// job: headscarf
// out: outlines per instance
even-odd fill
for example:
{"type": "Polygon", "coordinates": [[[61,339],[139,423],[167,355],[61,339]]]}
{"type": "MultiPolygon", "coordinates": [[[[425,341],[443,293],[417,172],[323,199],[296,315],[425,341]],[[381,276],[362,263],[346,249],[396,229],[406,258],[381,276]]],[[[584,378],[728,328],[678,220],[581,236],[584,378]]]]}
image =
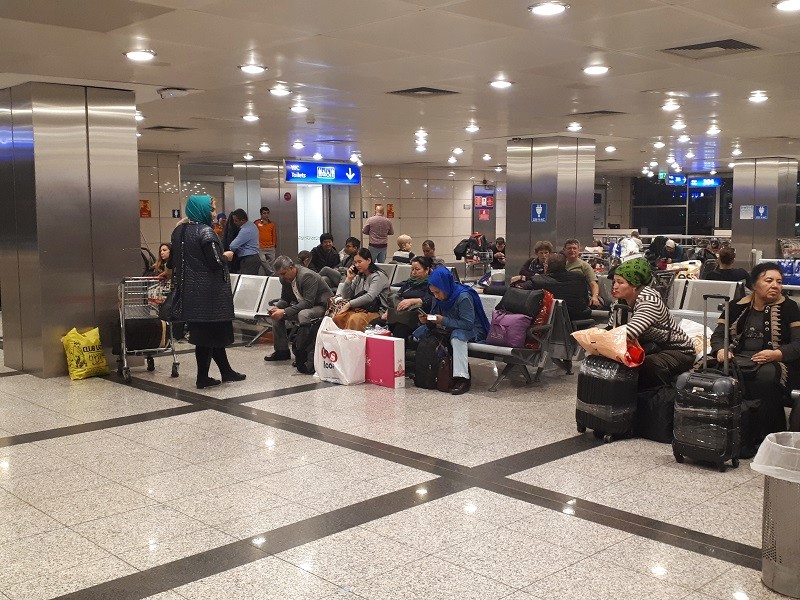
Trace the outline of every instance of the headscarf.
{"type": "Polygon", "coordinates": [[[643,258],[636,258],[625,262],[618,266],[615,273],[627,281],[631,285],[637,288],[649,284],[652,279],[652,272],[649,262],[643,258]]]}
{"type": "Polygon", "coordinates": [[[190,195],[187,201],[185,212],[186,217],[192,221],[201,223],[212,226],[211,213],[211,197],[208,195],[190,195]]]}
{"type": "Polygon", "coordinates": [[[431,273],[428,278],[429,285],[437,288],[447,295],[445,300],[434,299],[436,306],[447,309],[452,308],[462,294],[467,293],[472,301],[474,312],[484,331],[488,332],[490,325],[484,311],[479,297],[476,291],[472,288],[459,283],[456,283],[449,269],[443,266],[438,266],[431,273]]]}

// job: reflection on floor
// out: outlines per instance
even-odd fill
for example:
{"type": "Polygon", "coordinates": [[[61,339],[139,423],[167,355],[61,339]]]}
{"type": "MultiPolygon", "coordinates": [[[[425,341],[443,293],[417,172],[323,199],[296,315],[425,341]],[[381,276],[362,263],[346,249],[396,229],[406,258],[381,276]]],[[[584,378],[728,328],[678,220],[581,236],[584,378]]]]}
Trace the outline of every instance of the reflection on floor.
{"type": "Polygon", "coordinates": [[[114,377],[76,382],[13,373],[0,379],[0,600],[53,598],[270,599],[364,598],[369,599],[619,599],[758,600],[778,597],[759,582],[762,480],[745,462],[725,473],[693,464],[676,465],[669,446],[636,439],[602,445],[590,435],[577,435],[574,424],[575,378],[553,370],[531,387],[516,379],[489,394],[493,364],[475,362],[472,393],[456,397],[411,387],[395,390],[368,385],[346,387],[318,385],[313,377],[299,374],[286,363],[264,364],[267,346],[230,349],[231,364],[248,375],[247,381],[199,391],[194,388],[194,356],[183,354],[179,379],[169,378],[169,357],[157,358],[154,373],[135,367],[133,386],[114,377]]]}

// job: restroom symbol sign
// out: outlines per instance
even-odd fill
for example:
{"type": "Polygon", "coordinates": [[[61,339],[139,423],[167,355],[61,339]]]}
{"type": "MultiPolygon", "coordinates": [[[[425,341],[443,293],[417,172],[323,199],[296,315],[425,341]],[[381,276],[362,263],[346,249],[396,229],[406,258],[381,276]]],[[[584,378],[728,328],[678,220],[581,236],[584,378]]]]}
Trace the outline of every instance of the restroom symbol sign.
{"type": "Polygon", "coordinates": [[[531,203],[531,223],[543,223],[547,222],[547,203],[531,203]]]}

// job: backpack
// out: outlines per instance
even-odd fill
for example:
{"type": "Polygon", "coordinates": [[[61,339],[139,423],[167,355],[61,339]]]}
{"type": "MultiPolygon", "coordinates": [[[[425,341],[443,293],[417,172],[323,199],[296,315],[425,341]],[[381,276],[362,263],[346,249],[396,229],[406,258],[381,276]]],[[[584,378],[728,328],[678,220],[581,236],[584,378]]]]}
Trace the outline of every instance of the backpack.
{"type": "Polygon", "coordinates": [[[311,321],[311,322],[298,325],[292,344],[292,350],[295,357],[295,366],[300,373],[311,374],[315,372],[314,362],[315,342],[322,320],[320,317],[311,321]]]}

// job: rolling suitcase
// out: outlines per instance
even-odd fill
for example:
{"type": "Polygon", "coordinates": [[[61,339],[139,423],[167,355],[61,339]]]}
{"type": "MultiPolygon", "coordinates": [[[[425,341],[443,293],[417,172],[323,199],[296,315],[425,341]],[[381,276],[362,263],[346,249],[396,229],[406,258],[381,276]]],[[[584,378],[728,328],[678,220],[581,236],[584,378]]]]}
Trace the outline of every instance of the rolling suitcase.
{"type": "MultiPolygon", "coordinates": [[[[714,463],[721,472],[725,472],[726,462],[730,459],[733,467],[738,467],[741,443],[742,390],[737,378],[730,376],[730,367],[727,354],[724,363],[723,371],[707,368],[707,356],[704,352],[702,371],[681,374],[676,384],[678,391],[674,417],[673,453],[677,462],[682,463],[686,457],[699,461],[714,463]]],[[[729,348],[729,298],[718,295],[704,295],[704,322],[707,322],[707,306],[710,299],[723,300],[725,313],[725,348],[729,348]]]]}
{"type": "Polygon", "coordinates": [[[582,433],[588,428],[593,430],[596,437],[603,437],[604,441],[609,442],[614,438],[629,435],[633,429],[637,405],[638,371],[634,368],[630,368],[612,359],[601,356],[588,356],[581,366],[578,377],[576,411],[577,430],[582,433]]]}

